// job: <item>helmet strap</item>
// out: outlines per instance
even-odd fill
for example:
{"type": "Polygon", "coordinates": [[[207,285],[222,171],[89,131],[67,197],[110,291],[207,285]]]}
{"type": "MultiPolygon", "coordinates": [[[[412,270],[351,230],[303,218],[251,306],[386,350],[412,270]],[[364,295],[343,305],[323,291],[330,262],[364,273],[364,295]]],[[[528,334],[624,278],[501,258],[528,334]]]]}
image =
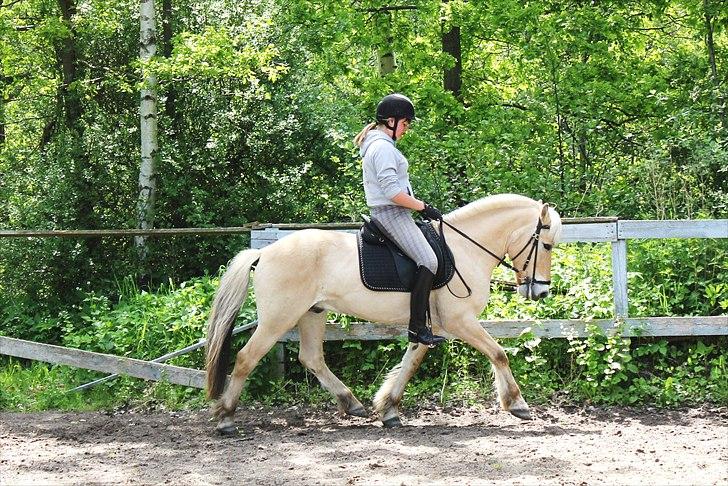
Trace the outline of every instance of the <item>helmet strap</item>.
{"type": "Polygon", "coordinates": [[[396,133],[397,128],[400,120],[400,118],[395,117],[395,121],[393,126],[390,126],[387,121],[387,123],[385,123],[385,125],[388,129],[392,130],[392,136],[391,138],[395,141],[397,140],[396,133]]]}

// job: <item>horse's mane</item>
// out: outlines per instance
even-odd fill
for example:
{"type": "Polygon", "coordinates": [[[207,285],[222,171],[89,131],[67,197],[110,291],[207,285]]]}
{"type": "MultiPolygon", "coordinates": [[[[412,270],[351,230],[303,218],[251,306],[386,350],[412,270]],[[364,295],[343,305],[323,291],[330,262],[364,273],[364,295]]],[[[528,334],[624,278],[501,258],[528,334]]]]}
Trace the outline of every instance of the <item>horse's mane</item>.
{"type": "MultiPolygon", "coordinates": [[[[498,194],[482,198],[475,201],[446,215],[447,221],[454,224],[460,221],[476,216],[481,215],[486,212],[506,208],[518,208],[540,206],[540,202],[534,200],[524,196],[515,194],[498,194]]],[[[551,219],[551,228],[550,233],[554,240],[558,242],[561,238],[562,225],[560,217],[553,207],[549,208],[551,219]]]]}
{"type": "Polygon", "coordinates": [[[508,208],[532,206],[538,202],[525,196],[514,194],[498,194],[485,197],[468,204],[452,212],[447,215],[447,221],[454,223],[485,212],[504,208],[508,208]]]}

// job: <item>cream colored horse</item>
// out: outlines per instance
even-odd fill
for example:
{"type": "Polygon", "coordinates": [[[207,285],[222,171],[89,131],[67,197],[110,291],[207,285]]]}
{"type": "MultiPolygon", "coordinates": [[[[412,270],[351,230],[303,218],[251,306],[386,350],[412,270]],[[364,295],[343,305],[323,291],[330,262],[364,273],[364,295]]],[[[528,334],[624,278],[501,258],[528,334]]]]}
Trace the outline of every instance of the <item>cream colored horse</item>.
{"type": "MultiPolygon", "coordinates": [[[[300,334],[300,360],[336,398],[340,412],[358,416],[368,415],[361,403],[325,364],[322,344],[328,311],[351,315],[373,322],[407,324],[409,317],[409,294],[404,292],[375,292],[365,288],[360,279],[355,235],[336,231],[302,230],[288,236],[261,250],[244,250],[233,259],[222,279],[214,300],[208,326],[208,346],[206,359],[208,399],[218,399],[212,409],[219,420],[217,428],[221,433],[235,432],[234,414],[244,382],[259,361],[285,333],[297,326],[300,334]],[[224,392],[233,323],[246,296],[251,268],[256,262],[254,288],[257,303],[258,325],[248,342],[238,353],[230,381],[224,392]]],[[[446,215],[445,220],[497,255],[514,257],[520,294],[535,300],[547,296],[551,262],[550,248],[559,241],[562,221],[556,211],[547,205],[522,196],[506,194],[484,198],[446,215]],[[541,232],[537,262],[531,260],[525,268],[528,250],[515,257],[520,250],[533,242],[533,234],[539,220],[548,227],[541,232]]],[[[530,419],[529,409],[514,379],[504,350],[481,326],[477,318],[489,300],[491,274],[499,261],[447,227],[444,232],[462,276],[473,290],[468,298],[456,298],[446,287],[433,291],[430,298],[433,332],[461,339],[485,354],[493,365],[497,394],[502,408],[523,419],[530,419]]],[[[400,425],[398,407],[407,383],[420,365],[428,349],[425,345],[410,344],[401,362],[388,375],[374,399],[374,408],[386,426],[400,425]]],[[[468,293],[456,275],[450,283],[451,290],[460,297],[468,293]]]]}

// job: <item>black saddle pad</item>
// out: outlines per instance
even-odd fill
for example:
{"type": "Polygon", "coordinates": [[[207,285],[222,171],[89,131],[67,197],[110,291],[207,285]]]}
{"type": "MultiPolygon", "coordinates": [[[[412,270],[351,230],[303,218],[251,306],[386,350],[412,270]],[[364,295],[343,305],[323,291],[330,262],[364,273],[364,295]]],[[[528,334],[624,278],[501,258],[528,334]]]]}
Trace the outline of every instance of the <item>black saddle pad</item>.
{"type": "MultiPolygon", "coordinates": [[[[415,262],[407,256],[392,242],[374,228],[367,221],[357,236],[360,272],[361,279],[366,288],[377,291],[391,291],[410,292],[413,284],[417,268],[415,262]]],[[[416,222],[437,256],[438,262],[438,270],[433,283],[433,289],[445,286],[452,278],[454,271],[452,254],[447,246],[443,247],[440,237],[430,223],[416,222]]]]}

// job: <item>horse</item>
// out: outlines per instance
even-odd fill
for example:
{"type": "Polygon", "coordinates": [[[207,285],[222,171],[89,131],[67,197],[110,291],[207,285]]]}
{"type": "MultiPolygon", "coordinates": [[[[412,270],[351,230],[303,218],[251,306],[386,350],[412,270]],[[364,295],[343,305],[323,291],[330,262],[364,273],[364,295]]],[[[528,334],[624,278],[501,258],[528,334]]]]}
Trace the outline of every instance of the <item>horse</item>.
{"type": "MultiPolygon", "coordinates": [[[[369,416],[363,405],[328,367],[324,359],[323,344],[327,312],[347,314],[372,322],[407,325],[409,318],[409,293],[373,291],[364,286],[360,277],[356,234],[328,230],[306,229],[295,232],[262,249],[245,249],[234,257],[222,277],[214,298],[208,322],[206,358],[206,395],[212,402],[212,412],[218,423],[215,429],[222,434],[236,433],[234,415],[245,380],[260,360],[285,333],[297,327],[300,335],[299,360],[336,399],[339,413],[362,417],[369,416]],[[258,325],[249,340],[237,354],[233,371],[226,387],[233,324],[245,299],[253,266],[258,325]]],[[[461,339],[485,354],[492,364],[496,392],[501,408],[524,420],[531,420],[530,410],[513,376],[506,353],[481,325],[477,318],[488,303],[492,271],[509,256],[516,274],[517,291],[527,299],[538,300],[548,296],[551,271],[551,249],[561,239],[561,218],[548,204],[515,194],[499,194],[479,199],[445,215],[441,221],[432,223],[447,241],[461,277],[450,280],[449,286],[431,291],[430,310],[433,332],[461,339]]],[[[400,426],[399,405],[407,384],[425,357],[427,346],[410,343],[401,361],[388,374],[373,401],[374,410],[384,426],[400,426]]]]}

